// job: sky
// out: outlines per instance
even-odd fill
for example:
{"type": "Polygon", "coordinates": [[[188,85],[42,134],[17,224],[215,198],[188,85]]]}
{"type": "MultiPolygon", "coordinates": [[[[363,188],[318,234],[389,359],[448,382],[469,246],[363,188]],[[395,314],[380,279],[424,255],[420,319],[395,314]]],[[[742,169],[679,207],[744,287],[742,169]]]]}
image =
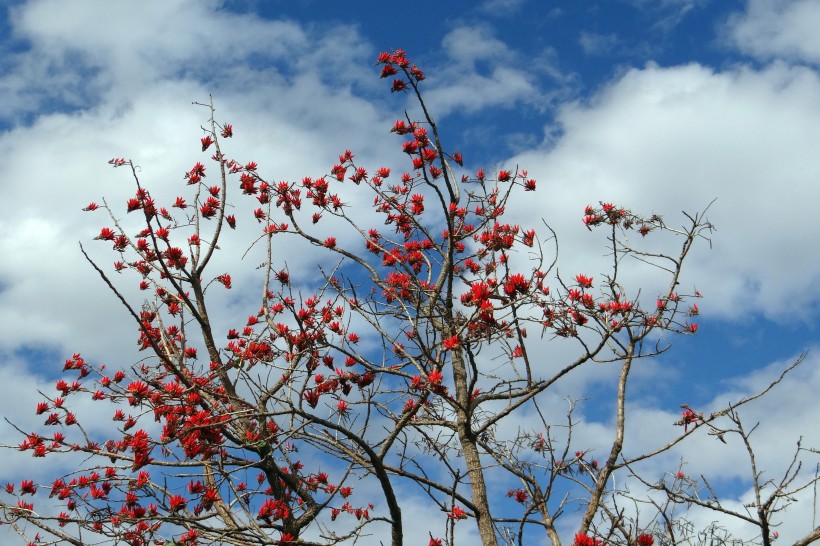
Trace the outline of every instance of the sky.
{"type": "MultiPolygon", "coordinates": [[[[817,323],[820,318],[819,188],[820,96],[820,0],[652,0],[383,2],[162,0],[124,3],[106,1],[7,0],[0,9],[0,352],[0,413],[27,427],[38,425],[32,413],[38,389],[49,390],[65,358],[76,352],[123,367],[134,354],[134,331],[123,310],[81,257],[78,240],[99,260],[110,260],[109,250],[93,243],[101,221],[80,211],[89,201],[119,202],[133,191],[126,176],[106,163],[111,157],[131,157],[154,192],[171,192],[198,156],[196,147],[207,112],[191,103],[214,97],[218,117],[235,125],[237,153],[261,163],[272,179],[295,180],[327,172],[340,152],[349,147],[363,164],[398,164],[402,159],[386,130],[410,103],[387,92],[373,65],[378,52],[401,48],[426,72],[425,97],[449,148],[461,150],[468,168],[520,166],[539,182],[539,190],[509,213],[523,224],[547,221],[559,237],[561,271],[592,273],[604,247],[579,222],[585,205],[609,201],[661,216],[670,224],[684,224],[683,213],[706,210],[717,231],[692,254],[683,283],[704,293],[698,335],[673,339],[673,349],[644,370],[635,407],[637,438],[650,442],[676,419],[682,402],[707,412],[765,385],[801,353],[809,352],[803,365],[768,396],[745,409],[748,423],[761,422],[754,436],[764,466],[775,476],[784,469],[797,439],[819,448],[820,378],[817,323]]],[[[675,457],[687,456],[687,470],[732,482],[726,502],[742,502],[747,492],[737,451],[716,452],[713,438],[693,438],[675,457]]],[[[810,490],[784,517],[780,533],[784,542],[813,528],[810,490]]],[[[308,276],[316,258],[288,255],[288,266],[308,276]]],[[[0,481],[13,479],[30,458],[0,468],[0,481]]],[[[608,418],[589,408],[590,439],[608,418]]],[[[585,379],[574,385],[582,395],[595,390],[595,381],[585,379]]],[[[4,443],[16,444],[12,429],[3,430],[4,443]]]]}

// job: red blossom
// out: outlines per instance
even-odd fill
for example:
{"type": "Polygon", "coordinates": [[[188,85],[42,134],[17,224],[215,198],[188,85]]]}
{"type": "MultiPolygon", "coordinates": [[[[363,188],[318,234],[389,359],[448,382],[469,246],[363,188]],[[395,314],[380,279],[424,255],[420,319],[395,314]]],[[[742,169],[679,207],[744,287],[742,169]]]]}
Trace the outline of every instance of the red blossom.
{"type": "Polygon", "coordinates": [[[682,418],[675,424],[685,426],[685,432],[687,432],[689,424],[696,424],[702,417],[691,409],[685,407],[682,411],[682,418]]]}
{"type": "Polygon", "coordinates": [[[280,546],[283,546],[295,543],[297,539],[293,535],[287,532],[282,532],[279,541],[276,543],[280,546]]]}
{"type": "Polygon", "coordinates": [[[430,385],[437,386],[441,385],[444,378],[441,372],[437,370],[433,370],[427,374],[427,380],[430,385]]]}
{"type": "Polygon", "coordinates": [[[580,274],[576,276],[577,283],[583,288],[591,288],[592,286],[593,278],[585,275],[580,274]]]}
{"type": "Polygon", "coordinates": [[[653,546],[654,542],[654,538],[651,535],[644,533],[638,535],[636,542],[637,546],[653,546]]]}
{"type": "Polygon", "coordinates": [[[102,228],[100,234],[94,240],[105,240],[110,241],[114,240],[116,234],[112,229],[108,228],[102,228]]]}
{"type": "Polygon", "coordinates": [[[573,546],[602,546],[603,542],[601,540],[592,538],[585,533],[577,533],[574,538],[573,546]]]}
{"type": "Polygon", "coordinates": [[[305,400],[311,408],[315,408],[319,401],[319,391],[315,390],[307,390],[303,396],[305,400]]]}
{"type": "Polygon", "coordinates": [[[218,282],[219,282],[224,285],[226,289],[231,289],[232,285],[231,284],[231,277],[230,275],[226,273],[217,277],[218,282]]]}
{"type": "Polygon", "coordinates": [[[464,510],[457,506],[453,506],[452,511],[448,514],[448,518],[455,520],[462,520],[467,519],[468,515],[464,510]]]}
{"type": "Polygon", "coordinates": [[[459,339],[458,335],[454,335],[442,341],[442,346],[447,350],[453,350],[459,346],[459,339]]]}
{"type": "Polygon", "coordinates": [[[527,501],[528,497],[527,492],[522,489],[511,489],[507,492],[506,496],[513,499],[517,502],[523,504],[527,501]]]}
{"type": "Polygon", "coordinates": [[[177,512],[184,509],[187,505],[187,501],[183,496],[176,494],[168,497],[168,507],[171,512],[177,512]]]}
{"type": "Polygon", "coordinates": [[[346,417],[350,409],[349,405],[346,401],[342,400],[340,400],[337,404],[337,411],[341,417],[346,417]]]}

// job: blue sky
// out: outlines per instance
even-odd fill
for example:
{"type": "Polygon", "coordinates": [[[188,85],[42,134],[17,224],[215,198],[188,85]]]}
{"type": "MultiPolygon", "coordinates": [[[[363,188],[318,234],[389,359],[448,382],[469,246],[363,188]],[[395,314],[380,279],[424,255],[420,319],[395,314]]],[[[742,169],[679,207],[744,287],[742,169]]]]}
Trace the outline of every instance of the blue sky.
{"type": "MultiPolygon", "coordinates": [[[[469,168],[522,165],[539,181],[538,198],[519,203],[515,213],[523,225],[546,219],[561,237],[561,271],[594,273],[603,246],[579,223],[584,204],[610,200],[681,223],[680,210],[700,211],[717,198],[708,215],[717,227],[710,251],[704,244],[693,256],[684,282],[704,293],[698,336],[671,340],[675,346],[660,362],[648,365],[638,389],[645,397],[636,407],[674,418],[684,401],[705,410],[765,383],[784,362],[809,349],[804,368],[767,400],[749,409],[749,419],[765,420],[759,432],[763,460],[778,469],[786,454],[769,446],[790,444],[802,435],[820,446],[814,418],[820,413],[817,343],[820,312],[820,232],[817,145],[820,140],[820,0],[655,0],[386,2],[166,0],[124,4],[102,1],[8,1],[0,14],[0,254],[0,414],[17,413],[23,392],[47,389],[65,357],[76,351],[126,366],[135,336],[123,313],[82,260],[75,243],[95,236],[99,220],[79,212],[87,202],[106,196],[117,202],[132,191],[120,173],[112,173],[105,161],[114,156],[132,157],[149,183],[166,192],[198,158],[195,147],[205,114],[190,103],[214,95],[220,116],[236,125],[238,153],[268,167],[271,178],[292,179],[323,174],[346,147],[369,165],[398,164],[402,160],[385,128],[410,104],[387,93],[373,65],[377,52],[402,47],[425,70],[427,99],[450,147],[462,150],[469,168]]],[[[700,457],[701,443],[691,442],[697,472],[733,475],[728,455],[700,457]]],[[[810,527],[810,501],[787,515],[793,529],[810,527]]],[[[308,255],[289,257],[289,267],[307,276],[314,263],[308,255]]],[[[581,379],[568,387],[594,393],[594,383],[581,379]]],[[[665,421],[645,428],[644,440],[668,427],[665,421]]],[[[590,408],[589,419],[606,425],[606,416],[590,408]]],[[[103,248],[93,247],[102,261],[111,259],[103,248]]]]}

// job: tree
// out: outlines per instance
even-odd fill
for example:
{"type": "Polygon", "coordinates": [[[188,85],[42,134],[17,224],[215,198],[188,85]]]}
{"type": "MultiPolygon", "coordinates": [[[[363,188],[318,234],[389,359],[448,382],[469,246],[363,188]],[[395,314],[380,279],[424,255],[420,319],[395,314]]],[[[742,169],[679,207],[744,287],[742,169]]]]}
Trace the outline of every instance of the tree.
{"type": "Polygon", "coordinates": [[[514,193],[536,191],[536,182],[523,168],[456,175],[463,165],[461,154],[443,146],[437,126],[421,95],[424,74],[400,51],[380,54],[381,77],[392,81],[391,91],[415,95],[421,121],[408,117],[392,126],[413,168],[397,177],[385,166],[371,173],[346,150],[326,175],[294,182],[271,182],[255,162],[233,160],[222,150],[234,127],[216,122],[213,102],[204,105],[211,114],[200,144],[213,163],[197,162],[184,177],[187,194],[166,205],[155,200],[132,161],[115,157],[110,164],[129,170],[137,190],[121,218],[116,207],[91,203],[84,210],[108,212],[111,223],[95,239],[113,243],[115,272],[129,275],[147,295],[141,306],[130,301],[110,273],[80,250],[137,325],[139,347],[149,355],[127,370],[110,371],[75,354],[66,361],[56,396],[46,395],[35,410],[56,433],[29,432],[17,448],[38,457],[84,454],[82,467],[43,486],[27,480],[7,486],[2,508],[6,523],[31,542],[159,544],[348,544],[372,535],[378,543],[404,544],[407,527],[399,491],[411,484],[426,495],[440,517],[424,526],[431,545],[456,543],[456,530],[471,525],[483,544],[563,543],[561,533],[572,526],[575,544],[689,544],[709,530],[690,529],[676,506],[702,506],[755,524],[762,544],[770,544],[776,515],[796,491],[813,483],[797,482],[802,446],[780,481],[763,482],[753,466],[756,501],[748,515],[732,511],[681,472],[668,479],[644,478],[635,468],[703,429],[721,437],[737,433],[755,455],[736,409],[772,388],[706,416],[684,406],[677,438],[637,455],[624,455],[630,380],[638,360],[655,357],[669,348],[663,333],[695,335],[698,292],[681,292],[685,260],[694,244],[707,241],[713,227],[703,214],[685,215],[684,228],[669,227],[658,215],[643,216],[609,202],[587,207],[581,218],[588,229],[607,233],[610,267],[607,275],[581,271],[567,279],[557,269],[558,247],[552,230],[504,223],[514,193]],[[587,448],[573,448],[575,399],[561,421],[544,411],[544,397],[568,376],[601,364],[619,370],[608,402],[616,416],[608,451],[595,458],[587,448]],[[244,226],[260,226],[247,252],[261,254],[259,301],[250,305],[248,319],[225,319],[212,305],[214,290],[232,290],[231,272],[211,271],[227,231],[244,226]],[[314,278],[295,283],[282,256],[283,240],[327,253],[314,278]],[[86,430],[71,411],[71,401],[84,395],[113,411],[113,427],[105,438],[86,430]],[[666,284],[649,305],[622,283],[625,269],[650,266],[666,284]],[[660,494],[638,495],[612,480],[617,473],[660,494]],[[370,212],[347,206],[343,190],[373,199],[370,212]],[[574,357],[544,364],[547,343],[574,357]],[[237,183],[247,206],[232,203],[228,196],[237,183]]]}

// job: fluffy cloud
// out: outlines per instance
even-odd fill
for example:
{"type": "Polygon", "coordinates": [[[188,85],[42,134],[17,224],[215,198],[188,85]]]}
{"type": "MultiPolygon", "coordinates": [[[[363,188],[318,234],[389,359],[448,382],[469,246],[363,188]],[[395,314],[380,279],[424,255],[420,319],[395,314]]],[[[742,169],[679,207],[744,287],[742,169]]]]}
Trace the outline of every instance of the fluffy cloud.
{"type": "MultiPolygon", "coordinates": [[[[538,174],[542,201],[519,202],[521,218],[543,217],[554,226],[576,226],[590,195],[647,212],[661,213],[672,227],[685,222],[678,211],[701,212],[716,198],[707,216],[718,227],[709,253],[705,241],[690,263],[684,286],[707,288],[709,312],[739,319],[746,313],[760,313],[769,317],[807,317],[820,300],[816,279],[820,276],[820,259],[807,248],[800,234],[820,231],[820,218],[806,213],[805,204],[820,198],[817,182],[820,171],[813,151],[820,134],[820,78],[808,69],[776,63],[760,71],[742,67],[719,72],[697,64],[667,68],[652,65],[628,71],[587,102],[564,105],[558,116],[559,137],[547,141],[543,148],[524,153],[510,161],[538,174]]],[[[579,257],[601,254],[581,228],[558,233],[564,249],[574,249],[563,255],[565,271],[575,273],[581,265],[579,257]]]]}
{"type": "Polygon", "coordinates": [[[496,36],[494,30],[486,25],[461,26],[452,29],[442,40],[442,48],[448,60],[435,70],[435,77],[431,80],[432,88],[426,90],[425,100],[439,118],[454,112],[472,113],[492,107],[512,108],[520,104],[543,108],[557,95],[556,91],[545,91],[538,84],[539,76],[545,74],[556,80],[568,80],[567,76],[560,74],[551,63],[551,51],[545,51],[537,58],[524,61],[518,53],[496,36]]]}
{"type": "MultiPolygon", "coordinates": [[[[17,8],[12,18],[16,34],[30,46],[15,59],[18,69],[10,71],[1,81],[33,99],[30,103],[20,99],[4,115],[22,121],[30,112],[55,103],[68,112],[40,113],[30,124],[18,124],[0,135],[0,149],[3,153],[0,250],[6,257],[0,265],[0,323],[7,335],[0,342],[6,346],[47,345],[69,353],[81,349],[101,355],[121,353],[123,347],[134,347],[134,329],[126,320],[110,320],[125,314],[80,254],[75,242],[81,240],[107,270],[115,257],[90,240],[109,220],[99,211],[88,215],[79,209],[105,196],[119,216],[123,201],[135,190],[128,174],[108,167],[107,159],[123,155],[133,159],[144,182],[158,199],[174,198],[183,188],[182,176],[200,156],[196,148],[208,110],[190,105],[193,100],[206,101],[213,85],[218,89],[217,116],[235,124],[239,149],[230,148],[240,161],[258,160],[264,175],[276,180],[322,175],[345,147],[353,147],[363,158],[384,155],[391,141],[371,138],[375,131],[383,135],[387,124],[370,104],[352,95],[347,85],[361,79],[373,80],[363,54],[369,54],[351,27],[337,27],[332,34],[309,36],[294,23],[268,22],[215,10],[216,2],[154,2],[137,17],[101,1],[70,5],[51,2],[32,2],[17,8]],[[92,102],[82,108],[64,106],[73,101],[74,91],[62,80],[84,80],[96,90],[92,102]],[[156,33],[156,24],[186,31],[156,33]],[[334,64],[322,62],[332,54],[334,64]],[[223,61],[214,67],[215,55],[223,61]]],[[[290,266],[299,271],[311,261],[309,253],[289,256],[290,266]]],[[[247,229],[259,229],[249,216],[239,218],[247,229]]],[[[240,260],[245,247],[223,260],[240,260]]]]}
{"type": "Polygon", "coordinates": [[[765,60],[780,59],[817,65],[820,61],[820,37],[816,31],[816,22],[820,17],[820,3],[816,0],[748,0],[747,10],[732,17],[729,26],[729,38],[741,51],[765,60]]]}

